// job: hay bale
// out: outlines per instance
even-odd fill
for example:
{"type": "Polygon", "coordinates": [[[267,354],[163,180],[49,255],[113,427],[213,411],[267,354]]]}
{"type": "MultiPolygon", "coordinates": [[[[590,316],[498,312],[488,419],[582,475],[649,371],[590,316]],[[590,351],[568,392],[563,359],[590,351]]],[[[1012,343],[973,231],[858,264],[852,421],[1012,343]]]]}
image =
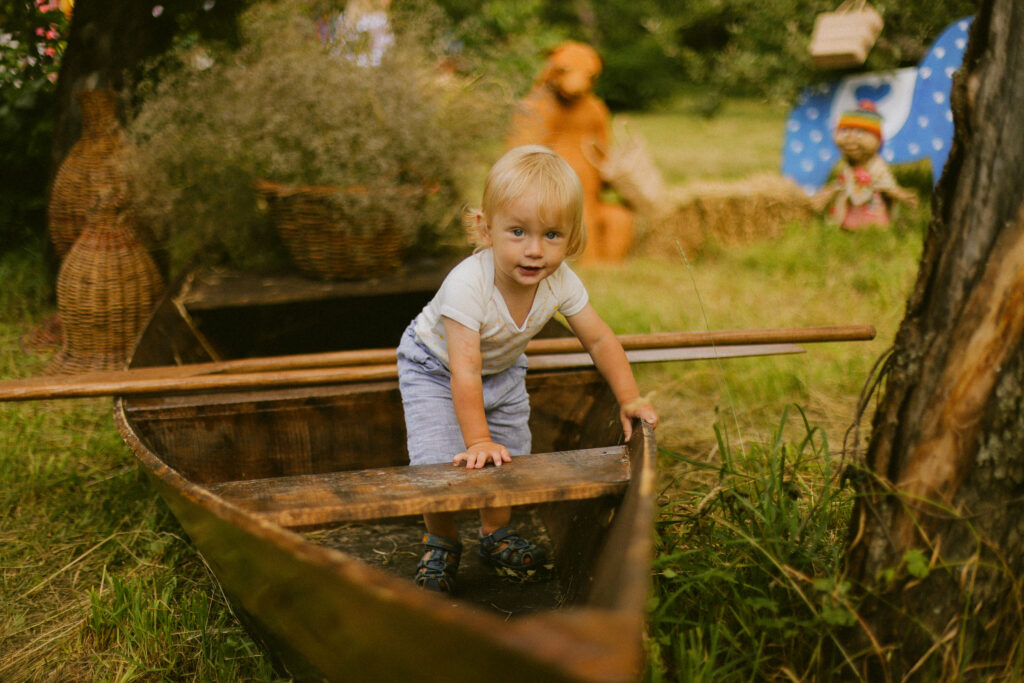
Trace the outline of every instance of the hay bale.
{"type": "Polygon", "coordinates": [[[643,232],[638,252],[645,255],[677,254],[680,246],[688,253],[698,252],[708,241],[723,246],[735,246],[778,237],[785,225],[810,219],[814,214],[809,197],[793,182],[781,176],[770,174],[761,174],[735,181],[698,182],[668,189],[666,208],[657,215],[651,217],[643,232]]]}

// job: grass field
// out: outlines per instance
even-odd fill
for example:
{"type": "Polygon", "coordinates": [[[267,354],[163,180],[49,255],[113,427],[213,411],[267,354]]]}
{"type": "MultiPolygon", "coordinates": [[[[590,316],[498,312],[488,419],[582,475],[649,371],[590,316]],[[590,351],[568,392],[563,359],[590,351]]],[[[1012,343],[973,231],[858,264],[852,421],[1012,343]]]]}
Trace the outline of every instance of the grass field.
{"type": "MultiPolygon", "coordinates": [[[[780,238],[738,247],[633,259],[618,267],[580,268],[596,307],[619,333],[633,332],[870,323],[879,330],[875,341],[813,345],[804,355],[639,367],[638,379],[660,409],[665,491],[658,525],[662,542],[652,606],[651,680],[733,680],[799,676],[820,662],[820,646],[830,627],[850,618],[836,570],[847,499],[833,486],[843,440],[873,363],[893,340],[915,272],[928,211],[926,197],[921,210],[906,214],[892,230],[844,234],[817,222],[789,226],[780,238]],[[791,567],[813,580],[813,589],[778,568],[791,567]],[[715,506],[725,489],[745,504],[715,506]],[[775,495],[796,486],[803,496],[775,495]]],[[[142,475],[114,429],[109,399],[0,405],[0,668],[0,681],[75,680],[274,680],[272,671],[226,608],[211,577],[142,475]]],[[[716,119],[704,119],[684,100],[655,113],[630,116],[629,129],[645,137],[669,184],[777,171],[785,111],[759,102],[728,101],[716,119]]],[[[22,349],[21,338],[52,312],[49,277],[39,253],[0,255],[0,378],[24,377],[42,370],[48,357],[22,349]]]]}

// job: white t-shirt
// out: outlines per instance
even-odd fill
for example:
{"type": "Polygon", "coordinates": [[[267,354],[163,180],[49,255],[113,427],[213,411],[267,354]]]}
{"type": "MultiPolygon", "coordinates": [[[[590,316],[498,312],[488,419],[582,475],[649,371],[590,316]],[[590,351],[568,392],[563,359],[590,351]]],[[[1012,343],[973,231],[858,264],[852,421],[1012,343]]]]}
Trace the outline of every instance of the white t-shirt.
{"type": "Polygon", "coordinates": [[[494,263],[492,249],[485,249],[465,259],[453,268],[434,297],[416,318],[414,329],[418,340],[448,367],[449,363],[443,318],[447,317],[479,333],[481,340],[482,375],[495,374],[512,366],[525,349],[527,344],[558,311],[568,317],[582,311],[588,302],[587,292],[580,278],[563,262],[557,270],[539,283],[530,312],[521,327],[515,324],[500,292],[494,285],[494,263]]]}

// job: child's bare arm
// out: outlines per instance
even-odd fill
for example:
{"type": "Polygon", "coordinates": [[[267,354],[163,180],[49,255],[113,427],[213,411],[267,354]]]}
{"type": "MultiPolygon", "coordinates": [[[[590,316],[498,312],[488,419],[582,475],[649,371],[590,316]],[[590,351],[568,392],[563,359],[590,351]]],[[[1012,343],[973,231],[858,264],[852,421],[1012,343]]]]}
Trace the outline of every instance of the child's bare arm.
{"type": "Polygon", "coordinates": [[[482,386],[482,366],[479,333],[449,318],[444,318],[445,329],[451,374],[451,389],[455,412],[467,447],[465,452],[457,454],[454,459],[455,464],[465,462],[467,468],[483,468],[489,460],[498,466],[512,459],[507,448],[492,441],[484,409],[482,386]]]}
{"type": "Polygon", "coordinates": [[[598,369],[609,384],[620,407],[620,418],[626,439],[632,435],[632,418],[640,418],[654,426],[658,425],[658,416],[650,402],[641,396],[624,350],[611,328],[602,319],[589,303],[583,310],[567,319],[572,329],[593,359],[598,369]]]}

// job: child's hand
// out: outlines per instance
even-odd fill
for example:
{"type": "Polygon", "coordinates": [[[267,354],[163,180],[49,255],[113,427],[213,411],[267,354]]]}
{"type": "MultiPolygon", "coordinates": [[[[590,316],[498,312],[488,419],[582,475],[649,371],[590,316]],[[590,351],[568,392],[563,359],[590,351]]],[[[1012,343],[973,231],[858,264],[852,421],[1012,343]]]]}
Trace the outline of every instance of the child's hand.
{"type": "Polygon", "coordinates": [[[511,462],[511,455],[506,447],[491,441],[484,441],[472,445],[467,448],[466,452],[460,453],[454,457],[454,463],[457,465],[464,461],[467,468],[483,468],[490,459],[497,466],[501,466],[503,462],[511,462]]]}
{"type": "Polygon", "coordinates": [[[639,418],[656,428],[659,420],[658,416],[653,406],[650,401],[643,397],[639,397],[620,407],[620,418],[623,428],[626,442],[631,438],[632,432],[632,422],[633,418],[639,418]]]}

